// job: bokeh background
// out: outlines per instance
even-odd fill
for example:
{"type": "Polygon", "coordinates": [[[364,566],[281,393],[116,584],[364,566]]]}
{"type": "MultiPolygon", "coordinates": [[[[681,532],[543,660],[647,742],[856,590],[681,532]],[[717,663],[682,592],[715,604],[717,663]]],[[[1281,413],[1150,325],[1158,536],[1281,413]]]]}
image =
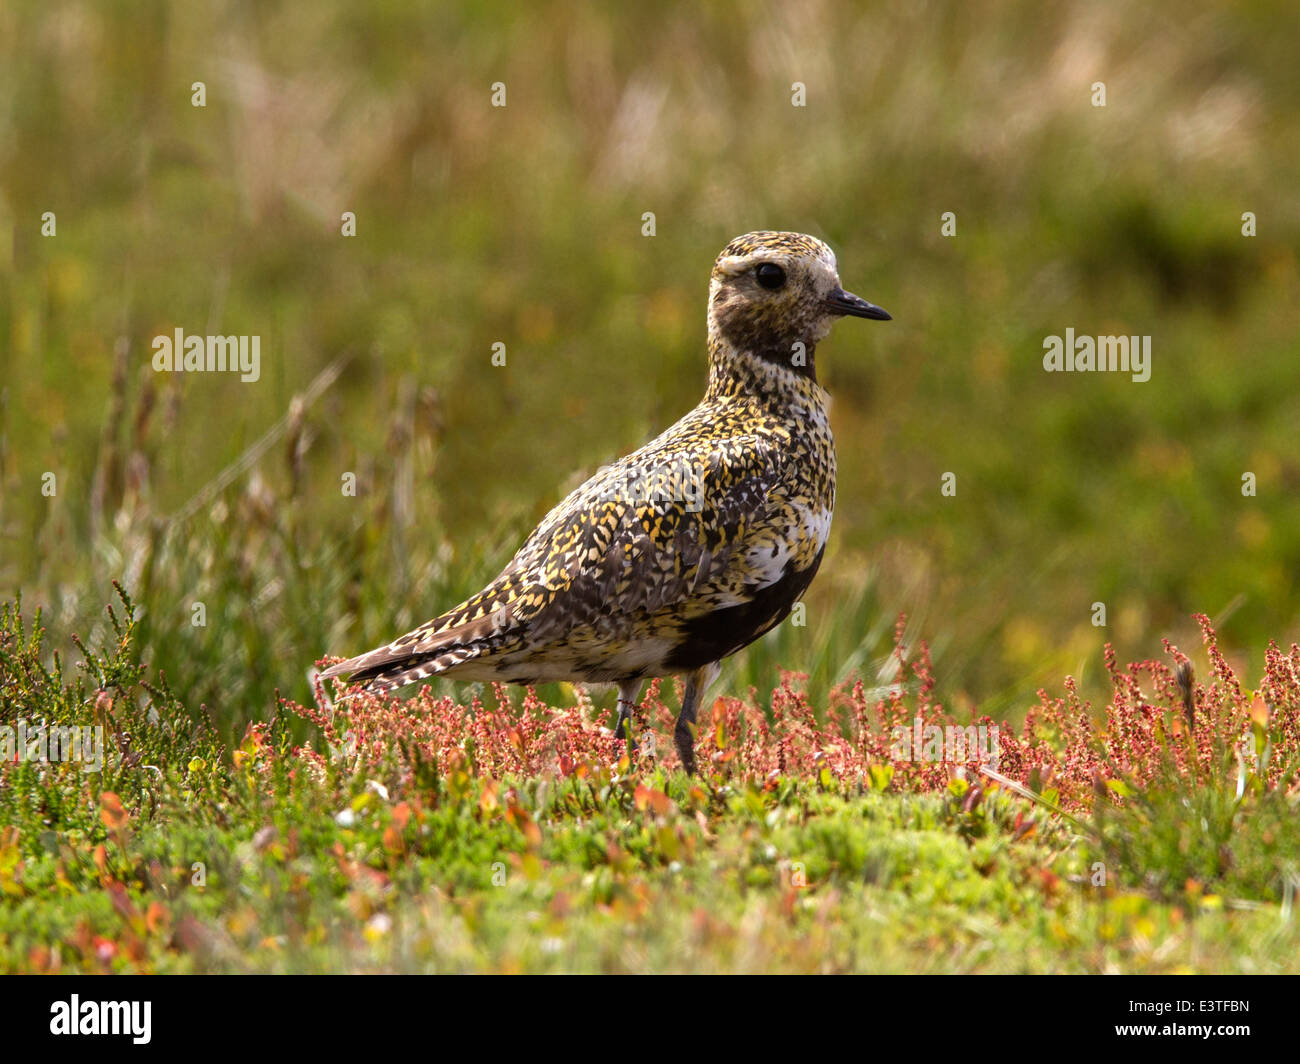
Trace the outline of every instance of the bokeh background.
{"type": "Polygon", "coordinates": [[[1104,699],[1103,642],[1127,660],[1159,655],[1163,636],[1194,646],[1193,610],[1211,614],[1232,660],[1257,677],[1267,641],[1300,639],[1300,398],[1297,329],[1300,103],[1293,4],[680,3],[598,10],[579,4],[65,2],[20,0],[0,8],[0,230],[0,418],[0,591],[44,612],[53,651],[103,632],[112,579],[122,580],[145,614],[146,657],[180,695],[235,730],[271,711],[274,691],[308,697],[307,669],[322,652],[353,653],[382,642],[478,589],[569,487],[686,413],[703,392],[705,286],[713,256],[733,236],[758,227],[810,231],[837,249],[845,286],[891,310],[893,323],[844,322],[817,352],[840,450],[839,506],[825,566],[807,598],[807,627],[785,625],[729,664],[723,684],[765,700],[782,667],[807,672],[815,694],[854,674],[884,684],[895,616],[908,613],[908,640],[929,639],[941,691],[953,706],[1019,720],[1038,689],[1075,673],[1085,694],[1104,699]],[[175,330],[261,336],[261,380],[152,373],[150,341],[175,330]],[[1152,379],[1044,373],[1042,339],[1071,327],[1085,334],[1150,334],[1152,379]],[[342,212],[356,212],[356,237],[340,235],[342,212]],[[506,84],[506,108],[491,107],[492,83],[506,84]],[[940,495],[943,473],[957,474],[957,496],[940,495]],[[1091,624],[1095,601],[1107,603],[1107,628],[1091,624]],[[357,497],[341,493],[343,473],[358,474],[357,497]],[[507,366],[491,365],[493,343],[507,344],[507,366]],[[1258,236],[1241,235],[1245,211],[1257,215],[1258,236]],[[792,107],[792,83],[806,85],[806,107],[792,107]]]}

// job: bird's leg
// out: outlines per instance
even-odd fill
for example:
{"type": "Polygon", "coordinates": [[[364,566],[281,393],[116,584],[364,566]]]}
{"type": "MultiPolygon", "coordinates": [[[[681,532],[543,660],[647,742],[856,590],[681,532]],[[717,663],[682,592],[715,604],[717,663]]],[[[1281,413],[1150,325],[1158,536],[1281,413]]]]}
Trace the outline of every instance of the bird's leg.
{"type": "MultiPolygon", "coordinates": [[[[618,690],[618,717],[614,733],[616,738],[623,740],[631,738],[631,714],[638,701],[641,684],[640,679],[621,681],[618,690]]],[[[632,752],[635,753],[637,749],[636,739],[632,738],[632,752]]]]}
{"type": "Polygon", "coordinates": [[[674,730],[674,739],[679,758],[688,775],[694,774],[695,768],[694,746],[696,717],[699,704],[706,690],[716,677],[720,669],[719,663],[715,662],[704,666],[688,675],[681,708],[674,730]]]}

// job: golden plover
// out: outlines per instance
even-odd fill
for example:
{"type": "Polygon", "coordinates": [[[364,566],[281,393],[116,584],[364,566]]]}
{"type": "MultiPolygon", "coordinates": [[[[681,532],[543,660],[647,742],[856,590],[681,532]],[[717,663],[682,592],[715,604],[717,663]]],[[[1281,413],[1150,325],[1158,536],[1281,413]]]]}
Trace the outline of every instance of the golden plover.
{"type": "Polygon", "coordinates": [[[697,407],[654,440],[588,480],[552,509],[498,576],[475,596],[386,645],[323,671],[382,692],[439,674],[458,680],[529,684],[551,681],[611,682],[619,685],[617,735],[627,737],[630,715],[645,677],[684,674],[687,684],[673,736],[683,767],[694,772],[694,724],[700,701],[723,659],[746,646],[784,619],[811,583],[823,556],[835,499],[836,458],[827,413],[829,395],[816,381],[814,351],[839,316],[889,320],[886,311],[841,289],[835,256],[823,241],[798,233],[759,231],[736,238],[714,262],[708,297],[708,389],[697,407]]]}

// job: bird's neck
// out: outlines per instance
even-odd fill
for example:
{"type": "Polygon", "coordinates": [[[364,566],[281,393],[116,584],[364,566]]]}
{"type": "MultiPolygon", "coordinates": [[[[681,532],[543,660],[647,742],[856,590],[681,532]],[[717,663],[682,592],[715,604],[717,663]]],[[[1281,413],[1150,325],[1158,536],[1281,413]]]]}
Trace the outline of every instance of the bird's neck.
{"type": "Polygon", "coordinates": [[[785,360],[791,357],[775,358],[766,353],[741,349],[714,334],[709,336],[709,375],[705,402],[729,398],[755,401],[775,412],[797,416],[824,415],[830,397],[816,381],[813,360],[815,345],[807,345],[806,366],[787,365],[785,360]]]}

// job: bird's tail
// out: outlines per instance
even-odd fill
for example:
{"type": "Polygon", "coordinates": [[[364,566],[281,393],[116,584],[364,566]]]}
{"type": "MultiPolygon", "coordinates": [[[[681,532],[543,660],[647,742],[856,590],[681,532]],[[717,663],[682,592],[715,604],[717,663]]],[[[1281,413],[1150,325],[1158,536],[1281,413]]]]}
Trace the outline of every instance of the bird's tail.
{"type": "Polygon", "coordinates": [[[472,621],[446,626],[443,618],[436,619],[386,645],[333,665],[319,673],[322,679],[347,676],[350,684],[358,684],[372,691],[385,692],[447,672],[494,649],[501,635],[493,617],[482,617],[472,621]]]}

